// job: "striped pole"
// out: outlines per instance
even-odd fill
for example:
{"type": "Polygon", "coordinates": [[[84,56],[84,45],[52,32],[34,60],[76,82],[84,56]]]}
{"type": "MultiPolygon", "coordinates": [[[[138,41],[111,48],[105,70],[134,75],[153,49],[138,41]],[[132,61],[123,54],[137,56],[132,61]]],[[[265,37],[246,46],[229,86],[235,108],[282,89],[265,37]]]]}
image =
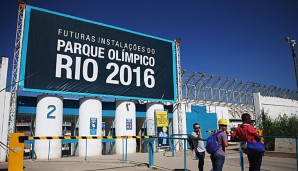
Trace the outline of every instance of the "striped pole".
{"type": "Polygon", "coordinates": [[[98,139],[129,139],[134,138],[138,139],[145,138],[143,139],[153,138],[153,136],[19,136],[19,141],[24,142],[22,141],[29,140],[50,140],[67,139],[98,139]]]}

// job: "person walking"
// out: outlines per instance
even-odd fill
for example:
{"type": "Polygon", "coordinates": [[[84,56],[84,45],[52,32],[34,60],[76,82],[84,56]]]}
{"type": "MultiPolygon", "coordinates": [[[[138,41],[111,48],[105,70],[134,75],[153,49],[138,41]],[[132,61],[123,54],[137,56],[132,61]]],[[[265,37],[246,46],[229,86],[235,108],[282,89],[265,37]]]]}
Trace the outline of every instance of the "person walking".
{"type": "Polygon", "coordinates": [[[199,171],[203,171],[204,165],[205,151],[204,142],[202,140],[202,132],[199,124],[198,123],[194,123],[193,126],[194,131],[191,134],[191,138],[193,143],[196,156],[198,159],[198,167],[199,171]]]}
{"type": "MultiPolygon", "coordinates": [[[[251,116],[247,113],[243,113],[241,117],[243,123],[237,127],[232,136],[233,139],[238,139],[241,143],[242,144],[241,147],[248,142],[259,142],[261,139],[258,134],[255,128],[250,124],[251,122],[251,116]]],[[[245,148],[244,151],[247,155],[249,163],[249,171],[260,171],[262,160],[263,152],[255,151],[257,150],[249,149],[245,148]]]]}
{"type": "Polygon", "coordinates": [[[223,118],[220,118],[218,122],[218,126],[219,126],[218,130],[214,131],[212,134],[212,135],[216,135],[216,141],[219,146],[219,149],[215,152],[210,155],[210,156],[212,163],[213,171],[222,171],[225,160],[225,148],[228,147],[228,142],[227,135],[225,131],[227,130],[227,120],[223,118]]]}

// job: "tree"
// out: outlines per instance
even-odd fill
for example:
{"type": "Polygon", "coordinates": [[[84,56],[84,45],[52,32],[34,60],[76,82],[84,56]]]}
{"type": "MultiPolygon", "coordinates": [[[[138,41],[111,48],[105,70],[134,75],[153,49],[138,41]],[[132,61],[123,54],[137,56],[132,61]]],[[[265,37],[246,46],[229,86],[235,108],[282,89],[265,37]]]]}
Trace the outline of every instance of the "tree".
{"type": "MultiPolygon", "coordinates": [[[[263,131],[263,135],[266,136],[289,136],[293,137],[298,136],[298,118],[296,114],[291,114],[291,116],[287,116],[286,114],[282,115],[279,115],[276,119],[272,119],[269,114],[265,113],[262,109],[262,117],[261,128],[263,131]]],[[[266,150],[274,150],[275,145],[274,142],[275,142],[274,138],[264,138],[265,146],[266,150]]]]}

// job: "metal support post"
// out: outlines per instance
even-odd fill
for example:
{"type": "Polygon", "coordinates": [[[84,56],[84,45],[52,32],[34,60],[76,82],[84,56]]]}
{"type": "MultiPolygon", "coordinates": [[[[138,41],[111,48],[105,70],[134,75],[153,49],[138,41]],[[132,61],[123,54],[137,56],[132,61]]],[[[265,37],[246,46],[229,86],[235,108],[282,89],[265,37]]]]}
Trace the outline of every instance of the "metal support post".
{"type": "Polygon", "coordinates": [[[85,162],[87,159],[87,148],[88,150],[87,145],[87,138],[86,140],[86,144],[85,157],[85,162]]]}
{"type": "Polygon", "coordinates": [[[296,136],[296,163],[297,169],[296,167],[297,171],[298,171],[298,138],[296,136]]]}
{"type": "Polygon", "coordinates": [[[125,151],[125,161],[127,161],[127,149],[128,145],[127,144],[127,137],[125,140],[125,146],[126,144],[125,151]]]}
{"type": "MultiPolygon", "coordinates": [[[[178,134],[183,134],[182,129],[182,103],[181,105],[182,97],[182,82],[181,78],[182,76],[181,72],[180,55],[180,39],[176,39],[175,41],[176,55],[177,60],[176,58],[177,77],[177,100],[178,98],[177,106],[178,124],[178,134]]],[[[183,148],[181,140],[179,140],[179,144],[180,150],[183,148]]]]}
{"type": "Polygon", "coordinates": [[[50,160],[50,140],[49,138],[49,142],[48,153],[48,160],[50,160]]]}
{"type": "Polygon", "coordinates": [[[12,133],[14,132],[16,115],[17,92],[19,79],[19,74],[20,62],[22,46],[23,32],[25,13],[25,4],[21,2],[19,2],[18,15],[17,25],[16,34],[16,38],[14,48],[14,55],[12,67],[11,87],[11,97],[10,101],[9,120],[9,124],[8,133],[12,133]]]}
{"type": "Polygon", "coordinates": [[[295,44],[294,44],[290,47],[292,47],[292,53],[294,66],[296,79],[296,86],[298,90],[298,68],[296,55],[295,50],[295,44]]]}
{"type": "Polygon", "coordinates": [[[124,161],[124,139],[122,137],[122,161],[124,161]]]}
{"type": "Polygon", "coordinates": [[[169,140],[171,141],[171,145],[172,157],[174,157],[174,156],[175,148],[174,150],[175,146],[174,143],[174,139],[169,140]]]}
{"type": "Polygon", "coordinates": [[[31,154],[32,162],[34,160],[35,156],[34,157],[35,153],[34,151],[35,145],[35,139],[31,145],[32,147],[31,154]]]}
{"type": "Polygon", "coordinates": [[[243,156],[243,152],[241,148],[242,147],[239,148],[240,154],[240,161],[241,171],[244,171],[244,165],[243,156]]]}
{"type": "Polygon", "coordinates": [[[287,38],[286,36],[285,41],[290,44],[291,47],[293,60],[295,72],[296,80],[296,87],[298,91],[298,74],[297,76],[298,72],[298,68],[296,54],[295,49],[296,41],[291,39],[288,37],[287,38]]]}
{"type": "Polygon", "coordinates": [[[154,140],[152,140],[151,137],[148,141],[148,148],[149,160],[148,165],[150,169],[154,164],[154,150],[153,143],[154,145],[154,140]]]}
{"type": "Polygon", "coordinates": [[[186,171],[187,170],[186,165],[186,139],[184,139],[184,171],[186,171]]]}

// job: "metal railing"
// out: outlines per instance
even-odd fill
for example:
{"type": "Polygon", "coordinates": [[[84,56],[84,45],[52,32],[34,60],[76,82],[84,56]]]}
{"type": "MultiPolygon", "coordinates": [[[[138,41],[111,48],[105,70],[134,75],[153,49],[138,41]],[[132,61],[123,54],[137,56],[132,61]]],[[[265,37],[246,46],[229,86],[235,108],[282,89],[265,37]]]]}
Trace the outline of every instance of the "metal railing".
{"type": "MultiPolygon", "coordinates": [[[[87,155],[88,157],[87,150],[88,146],[87,145],[88,140],[93,139],[110,139],[108,140],[122,139],[122,161],[127,161],[128,159],[128,150],[127,152],[128,146],[127,139],[132,138],[141,138],[145,139],[143,140],[149,143],[147,145],[148,151],[148,167],[150,168],[155,165],[154,164],[154,141],[155,141],[159,138],[165,138],[169,140],[170,144],[170,149],[172,152],[172,157],[176,156],[175,155],[175,147],[174,140],[183,141],[184,146],[183,153],[184,166],[184,170],[187,170],[187,157],[186,153],[187,147],[187,138],[182,137],[184,136],[188,136],[188,134],[175,134],[177,135],[172,135],[168,137],[160,137],[138,136],[80,136],[72,137],[68,136],[64,137],[63,136],[59,137],[54,137],[57,139],[62,139],[67,138],[68,140],[75,139],[73,140],[81,139],[85,139],[86,141],[86,145],[85,162],[87,159],[87,155]]],[[[50,152],[50,144],[53,137],[36,137],[20,136],[19,141],[21,141],[27,144],[33,144],[32,149],[34,149],[34,142],[36,139],[41,140],[48,140],[49,142],[49,154],[50,152]]],[[[262,137],[266,139],[287,138],[295,139],[296,141],[296,159],[297,169],[298,167],[298,137],[284,136],[264,136],[262,137]]],[[[239,149],[240,161],[239,160],[241,171],[245,170],[244,169],[243,152],[240,147],[239,149]]],[[[31,150],[32,159],[34,159],[34,151],[32,152],[31,150]]],[[[48,160],[50,160],[50,156],[48,153],[48,160]]],[[[202,141],[206,141],[206,139],[202,139],[202,141]]]]}

